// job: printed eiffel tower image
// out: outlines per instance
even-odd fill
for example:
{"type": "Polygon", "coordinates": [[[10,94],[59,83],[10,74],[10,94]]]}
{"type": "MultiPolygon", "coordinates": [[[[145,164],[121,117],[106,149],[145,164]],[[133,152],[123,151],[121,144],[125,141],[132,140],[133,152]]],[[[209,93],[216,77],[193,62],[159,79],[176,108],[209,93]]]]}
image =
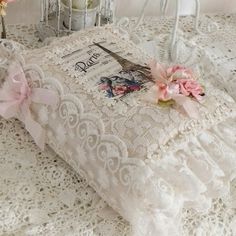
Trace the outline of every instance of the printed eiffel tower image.
{"type": "Polygon", "coordinates": [[[140,65],[132,62],[122,57],[116,53],[111,51],[108,49],[104,47],[100,44],[99,43],[95,43],[93,44],[100,48],[107,53],[117,61],[121,66],[123,71],[128,73],[133,72],[138,72],[144,76],[144,78],[152,82],[154,82],[150,75],[150,68],[146,66],[140,65]]]}

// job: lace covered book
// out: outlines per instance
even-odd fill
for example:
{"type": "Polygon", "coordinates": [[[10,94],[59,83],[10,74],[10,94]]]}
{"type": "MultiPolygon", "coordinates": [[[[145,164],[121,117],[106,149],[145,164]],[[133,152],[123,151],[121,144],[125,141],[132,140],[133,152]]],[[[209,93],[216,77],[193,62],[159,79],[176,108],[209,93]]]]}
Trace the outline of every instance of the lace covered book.
{"type": "MultiPolygon", "coordinates": [[[[113,209],[117,211],[132,224],[134,235],[178,235],[176,228],[179,222],[182,208],[193,208],[199,211],[204,211],[210,208],[212,199],[227,194],[229,190],[229,182],[235,176],[236,156],[236,135],[228,135],[236,132],[235,122],[236,108],[234,100],[222,91],[215,88],[208,82],[208,75],[201,64],[191,65],[204,87],[205,93],[204,101],[196,104],[199,114],[199,118],[191,118],[179,110],[171,106],[149,103],[143,99],[153,85],[147,64],[151,59],[140,49],[117,33],[117,29],[109,28],[97,28],[77,33],[58,40],[43,49],[23,52],[22,54],[9,57],[1,66],[4,71],[5,79],[14,78],[14,82],[23,81],[24,86],[20,87],[20,102],[9,110],[1,108],[0,112],[8,118],[14,115],[25,123],[29,131],[43,148],[45,135],[45,142],[88,181],[88,182],[113,209]]],[[[2,94],[0,106],[3,107],[3,100],[9,98],[2,94]]],[[[9,89],[12,83],[4,84],[4,80],[2,87],[9,89]]]]}

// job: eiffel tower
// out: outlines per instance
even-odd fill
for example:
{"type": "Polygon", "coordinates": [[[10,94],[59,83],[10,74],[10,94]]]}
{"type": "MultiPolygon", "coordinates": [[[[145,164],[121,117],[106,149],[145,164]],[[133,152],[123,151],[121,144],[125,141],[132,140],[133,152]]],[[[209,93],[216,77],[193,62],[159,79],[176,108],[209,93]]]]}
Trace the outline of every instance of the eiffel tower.
{"type": "Polygon", "coordinates": [[[128,73],[137,71],[138,72],[144,76],[144,78],[149,80],[152,82],[154,82],[150,75],[150,69],[149,67],[134,63],[122,57],[116,53],[111,51],[108,49],[104,47],[100,44],[99,43],[95,43],[93,44],[100,48],[107,53],[117,61],[121,66],[123,71],[128,73]]]}

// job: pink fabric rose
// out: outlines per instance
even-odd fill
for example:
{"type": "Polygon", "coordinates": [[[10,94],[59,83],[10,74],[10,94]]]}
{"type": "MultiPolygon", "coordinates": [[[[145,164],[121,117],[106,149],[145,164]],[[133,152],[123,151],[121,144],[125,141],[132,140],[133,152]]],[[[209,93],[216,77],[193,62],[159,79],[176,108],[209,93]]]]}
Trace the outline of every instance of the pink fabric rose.
{"type": "Polygon", "coordinates": [[[198,100],[198,101],[201,100],[204,93],[204,91],[203,89],[196,80],[190,79],[180,79],[176,82],[179,84],[180,89],[180,93],[184,95],[185,96],[192,96],[198,100]]]}
{"type": "Polygon", "coordinates": [[[168,87],[167,85],[163,83],[158,83],[157,81],[157,86],[158,100],[167,101],[171,98],[170,97],[168,93],[168,87]]]}
{"type": "Polygon", "coordinates": [[[169,67],[167,70],[167,74],[170,75],[174,74],[175,72],[180,71],[186,70],[186,68],[182,66],[178,65],[174,65],[176,66],[169,67]]]}
{"type": "Polygon", "coordinates": [[[154,60],[152,60],[149,64],[149,66],[151,70],[151,74],[153,79],[157,81],[159,81],[165,83],[169,80],[168,79],[167,73],[165,69],[162,65],[158,63],[154,60]]]}
{"type": "Polygon", "coordinates": [[[172,78],[171,79],[171,81],[181,79],[193,79],[194,76],[192,70],[188,68],[178,65],[171,67],[167,69],[167,73],[168,77],[172,78]]]}
{"type": "Polygon", "coordinates": [[[166,65],[161,65],[154,60],[149,63],[149,64],[151,71],[152,78],[161,82],[165,83],[169,83],[176,80],[183,79],[194,79],[194,75],[191,69],[180,65],[176,65],[169,67],[164,66],[166,65]]]}
{"type": "Polygon", "coordinates": [[[179,89],[179,85],[175,83],[170,83],[167,87],[167,85],[163,83],[158,83],[157,81],[157,86],[158,100],[163,101],[168,101],[172,99],[173,95],[178,95],[180,93],[179,89]]]}
{"type": "Polygon", "coordinates": [[[151,61],[149,65],[151,70],[151,74],[155,84],[149,91],[147,96],[150,96],[149,101],[157,102],[161,101],[166,102],[173,100],[180,107],[191,117],[196,119],[200,117],[199,116],[198,108],[195,101],[190,98],[194,98],[198,101],[200,101],[204,95],[204,89],[198,82],[195,78],[194,74],[192,69],[177,65],[169,67],[160,64],[155,61],[151,61]]]}

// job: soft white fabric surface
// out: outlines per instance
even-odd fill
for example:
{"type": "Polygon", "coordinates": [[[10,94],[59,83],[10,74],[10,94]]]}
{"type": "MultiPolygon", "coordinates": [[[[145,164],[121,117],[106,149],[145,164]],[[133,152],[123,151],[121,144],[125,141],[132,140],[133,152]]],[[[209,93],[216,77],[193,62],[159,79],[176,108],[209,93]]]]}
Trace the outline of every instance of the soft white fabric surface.
{"type": "MultiPolygon", "coordinates": [[[[227,232],[227,235],[232,235],[232,231],[228,227],[226,231],[225,227],[223,232],[222,223],[218,223],[221,225],[218,229],[214,223],[212,226],[212,222],[217,222],[216,218],[211,218],[209,214],[204,216],[200,213],[199,218],[195,214],[194,218],[189,217],[186,224],[186,228],[188,228],[189,226],[190,231],[188,232],[193,232],[193,231],[201,235],[201,231],[202,233],[207,232],[203,230],[209,230],[207,234],[208,235],[226,235],[225,231],[226,232],[227,232]],[[189,222],[201,222],[200,226],[196,228],[192,225],[199,225],[199,223],[195,224],[189,222]],[[205,219],[209,219],[209,221],[207,220],[205,219]],[[215,220],[210,220],[213,219],[215,220]]],[[[52,236],[55,232],[59,232],[60,229],[61,231],[63,227],[62,225],[66,222],[61,222],[59,223],[57,219],[54,223],[54,221],[51,221],[49,225],[45,224],[40,227],[34,227],[33,226],[32,223],[30,223],[32,230],[36,230],[34,231],[28,231],[28,235],[36,235],[36,233],[36,232],[39,233],[43,231],[41,230],[46,230],[46,232],[51,232],[52,236]],[[60,225],[58,228],[58,224],[60,225]],[[34,232],[35,234],[31,233],[34,232]]],[[[16,219],[14,215],[14,209],[11,215],[7,214],[7,218],[3,218],[6,220],[3,222],[10,222],[11,219],[14,219],[11,225],[17,226],[16,219]]],[[[229,36],[229,32],[225,29],[225,25],[223,23],[222,27],[222,31],[219,31],[219,34],[216,33],[215,35],[219,36],[214,38],[217,42],[218,37],[223,34],[225,31],[224,35],[229,36]]],[[[221,70],[219,71],[227,71],[230,75],[231,71],[230,73],[228,70],[224,69],[224,60],[222,57],[221,61],[218,56],[215,61],[219,60],[219,62],[221,62],[220,66],[221,70]]],[[[49,222],[49,218],[48,220],[45,215],[42,215],[43,212],[47,212],[50,210],[46,207],[42,213],[41,211],[40,214],[41,215],[40,219],[42,219],[42,222],[49,222]]],[[[200,37],[196,38],[196,40],[200,40],[201,41],[201,45],[206,48],[209,46],[206,42],[204,45],[204,39],[205,39],[207,43],[207,39],[208,37],[204,38],[200,37]]],[[[68,223],[68,224],[65,225],[69,226],[69,223],[72,223],[75,228],[77,224],[78,229],[80,223],[76,223],[75,218],[71,217],[68,223]],[[72,221],[71,218],[73,218],[75,221],[72,221]]],[[[230,49],[234,50],[233,47],[234,49],[232,42],[229,40],[232,38],[233,40],[233,37],[227,37],[229,39],[224,42],[228,45],[229,45],[230,49]]],[[[230,55],[227,56],[228,62],[232,62],[233,65],[234,56],[232,56],[236,54],[231,53],[231,57],[230,55]]],[[[231,225],[227,222],[231,222],[232,227],[234,224],[231,217],[229,221],[226,222],[227,217],[224,217],[225,226],[226,225],[231,225]]],[[[143,34],[143,30],[141,29],[140,28],[140,32],[144,39],[148,36],[152,37],[152,35],[150,34],[143,34]]],[[[225,22],[225,24],[229,24],[234,22],[234,16],[229,19],[229,21],[225,22]]],[[[217,207],[212,211],[218,211],[218,213],[222,215],[222,211],[217,208],[217,207]]],[[[228,82],[230,77],[225,75],[224,79],[228,82]]],[[[224,214],[229,215],[230,213],[231,212],[226,210],[223,214],[225,216],[224,214]]],[[[13,197],[16,194],[9,192],[9,196],[13,197]]],[[[3,194],[3,198],[6,196],[6,202],[10,198],[5,195],[5,196],[3,194]]],[[[60,215],[68,215],[68,213],[62,213],[62,211],[60,215]]],[[[223,86],[223,87],[228,84],[227,83],[223,84],[222,82],[221,86],[223,86]]],[[[34,215],[29,214],[31,221],[33,216],[34,215]]],[[[22,223],[24,224],[22,225],[27,225],[27,221],[22,223]]],[[[5,229],[7,229],[7,224],[4,224],[5,229]]],[[[151,24],[149,29],[151,29],[151,27],[155,24],[151,24]]],[[[212,53],[210,54],[213,56],[216,54],[212,53]]],[[[20,202],[15,200],[16,204],[20,202]]],[[[185,30],[188,30],[188,28],[184,27],[185,30]]],[[[9,182],[9,177],[5,178],[8,179],[8,184],[9,182]]],[[[27,231],[29,228],[25,227],[27,231]]],[[[222,52],[226,53],[226,50],[222,52]]],[[[6,163],[3,160],[3,164],[6,163]]],[[[23,213],[23,210],[19,212],[23,213]]],[[[36,222],[38,221],[39,222],[39,217],[36,222]]],[[[104,227],[103,230],[104,231],[106,227],[104,227]]],[[[23,229],[19,231],[23,232],[23,229]]],[[[191,233],[190,233],[186,235],[191,235],[191,233]]],[[[68,195],[72,196],[71,193],[68,195]]],[[[216,205],[219,206],[218,202],[216,205]]],[[[214,37],[214,35],[209,36],[211,37],[211,36],[214,37]]],[[[10,212],[8,211],[6,207],[6,211],[10,212]]],[[[186,22],[185,21],[185,26],[186,26],[186,22]]],[[[27,216],[29,213],[26,213],[27,216]]],[[[226,66],[228,63],[225,64],[226,66]]],[[[14,186],[14,183],[13,185],[10,186],[14,186]]],[[[29,199],[33,199],[33,196],[32,198],[29,199]]],[[[147,21],[150,22],[150,21],[151,20],[147,21]]],[[[151,33],[151,32],[152,31],[148,32],[151,33]]],[[[225,49],[225,47],[222,48],[225,49]]],[[[230,126],[233,127],[233,125],[230,126]]],[[[10,138],[7,136],[6,136],[6,137],[10,138]]],[[[3,147],[5,147],[4,144],[3,147]]],[[[7,189],[9,189],[8,186],[7,189]]],[[[192,211],[188,212],[191,213],[191,212],[192,211]]],[[[232,85],[231,88],[232,90],[232,85]]],[[[40,197],[40,192],[39,195],[40,197]]],[[[5,205],[8,206],[10,205],[5,205]]],[[[66,230],[68,229],[67,227],[66,230]]],[[[76,228],[75,231],[76,233],[76,228]]],[[[91,234],[92,236],[92,231],[91,234]]],[[[104,235],[106,234],[101,234],[104,235]]]]}

